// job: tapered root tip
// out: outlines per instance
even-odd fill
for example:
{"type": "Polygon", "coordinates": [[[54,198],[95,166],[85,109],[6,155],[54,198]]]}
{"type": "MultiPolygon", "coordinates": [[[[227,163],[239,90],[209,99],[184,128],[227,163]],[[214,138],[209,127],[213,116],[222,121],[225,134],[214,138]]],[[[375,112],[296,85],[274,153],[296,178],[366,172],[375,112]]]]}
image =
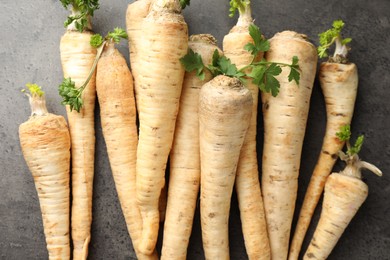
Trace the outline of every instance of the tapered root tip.
{"type": "Polygon", "coordinates": [[[143,254],[147,255],[151,255],[154,252],[157,241],[158,236],[159,224],[159,216],[158,211],[153,217],[149,217],[144,219],[143,222],[143,228],[141,240],[139,246],[139,251],[143,254]]]}
{"type": "Polygon", "coordinates": [[[90,240],[90,236],[88,236],[84,242],[84,244],[80,247],[79,247],[76,245],[74,245],[73,255],[73,259],[82,260],[86,260],[88,256],[88,248],[90,240]]]}

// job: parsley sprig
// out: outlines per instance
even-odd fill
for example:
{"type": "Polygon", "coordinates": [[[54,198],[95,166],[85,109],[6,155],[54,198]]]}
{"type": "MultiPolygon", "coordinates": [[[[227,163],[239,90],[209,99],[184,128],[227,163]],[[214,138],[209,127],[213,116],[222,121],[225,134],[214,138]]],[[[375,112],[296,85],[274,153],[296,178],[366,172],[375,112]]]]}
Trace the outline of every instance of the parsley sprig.
{"type": "Polygon", "coordinates": [[[89,17],[93,16],[95,10],[99,9],[99,1],[97,0],[60,0],[64,8],[68,9],[69,6],[73,7],[72,8],[72,15],[68,16],[67,20],[64,22],[64,26],[66,27],[74,22],[76,29],[81,32],[85,30],[86,29],[88,25],[88,21],[89,17]]]}
{"type": "Polygon", "coordinates": [[[335,20],[332,25],[332,28],[331,28],[326,31],[319,34],[319,41],[320,45],[317,49],[319,57],[321,58],[328,57],[328,49],[334,44],[336,44],[335,52],[333,56],[334,58],[335,56],[340,55],[344,57],[342,58],[346,58],[349,49],[350,48],[346,45],[352,41],[352,39],[350,38],[342,38],[341,36],[341,32],[345,25],[345,23],[341,20],[335,20]]]}
{"type": "Polygon", "coordinates": [[[360,135],[356,140],[354,145],[352,147],[350,143],[351,133],[350,125],[346,125],[342,127],[341,126],[340,132],[337,132],[336,135],[339,139],[341,141],[346,142],[347,148],[347,155],[351,157],[358,154],[360,151],[362,147],[364,140],[364,135],[360,135]]]}
{"type": "Polygon", "coordinates": [[[95,34],[91,36],[90,45],[93,47],[97,48],[104,44],[108,42],[112,42],[117,44],[119,43],[121,39],[127,39],[128,37],[127,33],[124,29],[117,27],[113,29],[115,30],[109,32],[104,38],[103,36],[99,34],[95,34]]]}
{"type": "Polygon", "coordinates": [[[26,89],[23,89],[22,90],[23,93],[26,93],[26,90],[27,90],[31,93],[26,95],[29,95],[39,97],[43,97],[45,93],[40,86],[36,84],[28,83],[26,84],[26,89]]]}
{"type": "Polygon", "coordinates": [[[90,42],[91,46],[97,48],[97,54],[90,72],[86,80],[83,85],[77,88],[74,81],[70,78],[64,78],[63,82],[59,86],[59,93],[63,100],[60,102],[64,105],[69,105],[70,111],[75,110],[79,113],[83,105],[82,94],[85,88],[88,84],[96,69],[96,67],[105,46],[108,42],[119,43],[121,39],[127,39],[127,35],[126,31],[120,28],[115,28],[114,31],[108,33],[104,39],[100,34],[94,34],[91,38],[90,42]]]}
{"type": "Polygon", "coordinates": [[[300,69],[298,63],[298,56],[293,56],[291,64],[273,62],[269,62],[264,59],[260,61],[256,61],[256,58],[260,52],[264,52],[269,50],[270,46],[269,42],[262,35],[260,30],[256,25],[252,24],[249,28],[249,33],[253,39],[253,43],[248,43],[244,48],[253,55],[252,63],[238,70],[235,64],[231,63],[230,59],[224,56],[221,56],[217,50],[215,50],[212,61],[212,63],[206,66],[203,62],[201,56],[190,49],[186,55],[180,60],[187,72],[196,71],[196,75],[203,81],[205,77],[205,68],[212,73],[213,77],[220,75],[224,75],[237,78],[244,83],[246,78],[250,78],[254,84],[255,84],[264,92],[271,93],[273,97],[278,95],[280,87],[280,83],[276,78],[282,71],[282,67],[289,67],[290,71],[288,78],[289,82],[294,81],[299,85],[300,75],[300,69]]]}
{"type": "Polygon", "coordinates": [[[340,141],[345,141],[347,146],[347,152],[339,151],[339,155],[340,159],[346,162],[347,164],[346,168],[340,173],[344,175],[353,177],[361,179],[361,170],[364,169],[370,170],[370,171],[379,176],[382,176],[382,172],[379,168],[372,164],[361,160],[358,155],[362,147],[364,140],[364,136],[360,135],[356,140],[352,147],[350,143],[351,134],[350,125],[346,125],[341,127],[340,131],[336,133],[336,135],[340,141]]]}

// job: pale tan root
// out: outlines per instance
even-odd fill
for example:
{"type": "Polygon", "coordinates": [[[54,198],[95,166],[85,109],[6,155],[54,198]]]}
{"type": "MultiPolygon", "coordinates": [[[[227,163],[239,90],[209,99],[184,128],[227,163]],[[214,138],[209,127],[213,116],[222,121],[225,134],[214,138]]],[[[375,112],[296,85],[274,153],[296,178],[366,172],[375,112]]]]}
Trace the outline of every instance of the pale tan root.
{"type": "MultiPolygon", "coordinates": [[[[72,144],[72,211],[71,226],[72,224],[73,257],[75,260],[82,259],[86,259],[88,254],[88,247],[91,236],[90,229],[92,221],[92,199],[94,164],[95,140],[94,120],[95,92],[95,76],[93,76],[82,94],[83,106],[80,112],[74,111],[71,112],[67,105],[67,114],[72,144]]],[[[90,38],[93,33],[87,32],[67,31],[63,36],[60,43],[61,61],[64,75],[64,79],[69,77],[75,82],[76,87],[80,87],[85,81],[89,74],[96,55],[96,49],[90,45],[90,38]]]]}
{"type": "Polygon", "coordinates": [[[139,130],[139,142],[137,150],[136,181],[137,200],[139,205],[143,221],[143,231],[139,251],[145,254],[149,254],[154,250],[157,240],[159,225],[159,215],[158,206],[161,189],[165,181],[165,172],[167,160],[172,144],[184,73],[184,69],[179,60],[187,53],[188,29],[183,17],[180,13],[180,6],[178,1],[156,0],[153,5],[148,15],[143,21],[143,33],[139,44],[144,47],[139,51],[139,77],[138,84],[134,84],[138,108],[140,126],[139,130]]]}
{"type": "Polygon", "coordinates": [[[356,65],[352,63],[348,64],[342,64],[325,62],[320,65],[319,77],[326,104],[327,118],[326,130],[320,154],[312,175],[308,188],[306,192],[293,238],[290,248],[289,259],[294,260],[298,259],[304,238],[309,226],[316,207],[323,191],[326,179],[329,175],[338,157],[338,153],[344,145],[335,134],[341,130],[341,126],[350,125],[352,119],[357,92],[358,82],[358,75],[356,65]]]}
{"type": "MultiPolygon", "coordinates": [[[[270,249],[262,195],[260,187],[256,146],[257,122],[258,98],[259,88],[248,79],[245,85],[252,93],[253,101],[251,122],[241,151],[237,169],[237,173],[235,185],[239,206],[243,233],[247,254],[250,259],[270,259],[270,249]]],[[[253,55],[244,49],[245,44],[254,41],[249,34],[249,26],[253,23],[253,19],[245,19],[245,17],[241,17],[237,24],[223,39],[223,48],[225,55],[240,69],[250,64],[253,59],[253,55]]],[[[261,60],[263,53],[260,53],[255,60],[261,60]]]]}
{"type": "Polygon", "coordinates": [[[264,128],[264,138],[262,168],[262,188],[266,218],[271,249],[271,256],[272,260],[287,259],[291,225],[296,201],[299,170],[303,142],[309,108],[310,99],[316,71],[317,55],[315,47],[307,41],[304,35],[289,31],[285,31],[275,35],[270,41],[270,49],[266,55],[267,61],[290,63],[293,56],[298,56],[301,76],[299,87],[295,82],[288,82],[289,69],[285,67],[277,78],[280,83],[280,91],[277,97],[273,97],[268,93],[262,93],[264,128]]]}
{"type": "MultiPolygon", "coordinates": [[[[137,54],[142,46],[138,46],[143,33],[142,28],[142,20],[146,17],[149,12],[152,0],[139,0],[133,2],[129,4],[126,13],[126,25],[128,37],[129,50],[130,56],[130,62],[132,73],[134,80],[134,84],[138,84],[138,72],[139,64],[138,66],[139,59],[137,54]]],[[[166,194],[167,196],[167,189],[165,185],[162,189],[161,194],[159,201],[159,208],[160,222],[164,222],[165,218],[165,213],[167,201],[166,194]]]]}
{"type": "Polygon", "coordinates": [[[338,173],[333,173],[328,178],[325,185],[324,199],[322,209],[321,216],[312,239],[303,259],[321,259],[325,260],[329,255],[335,246],[344,231],[368,195],[368,187],[364,182],[357,178],[342,175],[338,173]]]}
{"type": "Polygon", "coordinates": [[[57,259],[70,259],[70,201],[70,138],[68,128],[65,119],[61,116],[50,114],[43,116],[33,116],[26,122],[20,125],[19,132],[19,136],[23,154],[34,180],[39,199],[42,216],[44,232],[49,256],[48,259],[52,260],[57,259]]]}
{"type": "Polygon", "coordinates": [[[122,210],[133,245],[138,259],[157,259],[156,253],[152,256],[143,255],[138,250],[138,246],[142,233],[142,220],[136,200],[135,182],[136,152],[138,140],[136,121],[136,113],[133,82],[131,73],[124,58],[111,42],[104,50],[103,54],[98,63],[96,81],[96,87],[100,108],[100,114],[103,133],[115,184],[122,210]]]}
{"type": "MultiPolygon", "coordinates": [[[[198,114],[199,100],[199,92],[203,84],[211,79],[211,75],[207,70],[204,81],[202,81],[196,76],[195,72],[185,74],[180,102],[180,106],[177,118],[173,145],[170,155],[170,171],[166,217],[164,225],[164,234],[161,259],[181,259],[185,260],[187,256],[187,249],[191,233],[200,183],[200,159],[199,136],[199,118],[198,114]]],[[[190,37],[189,46],[193,51],[201,55],[204,64],[210,64],[214,51],[219,48],[216,45],[216,40],[210,35],[194,35],[190,37]]]]}
{"type": "Polygon", "coordinates": [[[225,76],[218,76],[204,85],[200,91],[199,108],[199,125],[201,172],[201,182],[200,205],[202,236],[203,246],[206,259],[229,259],[229,248],[228,225],[231,196],[236,174],[236,169],[241,149],[250,123],[252,104],[253,103],[250,91],[242,85],[238,79],[232,78],[225,76]]]}

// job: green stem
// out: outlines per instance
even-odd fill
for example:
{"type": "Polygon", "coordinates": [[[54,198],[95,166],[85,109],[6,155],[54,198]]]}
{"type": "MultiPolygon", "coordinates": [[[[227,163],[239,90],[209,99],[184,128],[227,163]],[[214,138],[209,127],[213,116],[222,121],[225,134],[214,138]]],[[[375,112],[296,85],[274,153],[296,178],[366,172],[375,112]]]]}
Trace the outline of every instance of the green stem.
{"type": "Polygon", "coordinates": [[[249,26],[252,22],[253,24],[253,20],[251,12],[250,1],[247,1],[246,3],[242,5],[242,7],[238,9],[239,11],[239,17],[237,22],[237,26],[241,26],[244,27],[249,26]]]}
{"type": "Polygon", "coordinates": [[[340,35],[339,37],[335,38],[334,42],[335,42],[336,45],[335,50],[333,57],[336,58],[338,55],[344,58],[346,58],[348,53],[348,49],[346,45],[342,44],[340,35]]]}
{"type": "Polygon", "coordinates": [[[274,64],[284,67],[290,67],[291,69],[292,65],[290,64],[274,62],[269,62],[265,61],[255,62],[252,61],[250,64],[243,67],[239,70],[239,72],[243,72],[247,69],[254,66],[263,65],[267,65],[274,64]]]}
{"type": "Polygon", "coordinates": [[[78,89],[80,90],[78,96],[79,97],[80,97],[83,91],[88,84],[90,80],[94,74],[97,64],[103,52],[103,50],[105,46],[107,43],[107,41],[103,41],[103,42],[99,48],[98,48],[96,57],[95,58],[93,65],[89,74],[86,80],[83,85],[78,89]]]}

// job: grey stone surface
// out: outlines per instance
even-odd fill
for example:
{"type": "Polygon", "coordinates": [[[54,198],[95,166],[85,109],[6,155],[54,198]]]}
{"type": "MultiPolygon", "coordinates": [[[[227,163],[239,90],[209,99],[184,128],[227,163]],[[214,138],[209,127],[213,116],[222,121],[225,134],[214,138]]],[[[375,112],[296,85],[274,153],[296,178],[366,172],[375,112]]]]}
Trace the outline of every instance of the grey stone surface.
{"type": "MultiPolygon", "coordinates": [[[[267,38],[277,32],[288,29],[307,34],[317,45],[317,34],[327,28],[334,19],[343,19],[346,23],[345,34],[354,38],[350,59],[358,65],[360,79],[358,97],[352,127],[355,134],[364,133],[367,139],[360,156],[382,169],[385,176],[379,178],[369,173],[365,174],[365,180],[371,189],[368,198],[342,237],[329,259],[390,259],[390,142],[388,136],[390,125],[390,93],[389,89],[390,79],[390,4],[389,0],[335,0],[323,1],[319,0],[305,1],[266,0],[253,2],[253,15],[267,38]]],[[[28,118],[30,112],[27,99],[19,92],[26,82],[34,82],[45,87],[48,100],[48,109],[54,113],[65,115],[65,109],[60,104],[57,88],[62,79],[62,74],[59,55],[59,40],[64,31],[63,22],[67,15],[59,1],[37,0],[32,1],[2,0],[0,4],[1,39],[0,44],[0,99],[0,141],[0,259],[43,259],[47,257],[37,196],[32,178],[22,157],[18,137],[18,126],[28,118]]],[[[96,116],[96,152],[92,236],[89,259],[134,259],[134,252],[126,230],[110,170],[100,125],[97,107],[96,116]]],[[[318,81],[316,81],[313,92],[306,136],[303,149],[297,206],[298,212],[320,149],[325,126],[325,107],[318,81]]],[[[228,1],[218,0],[208,1],[192,0],[191,6],[184,11],[191,33],[212,33],[221,44],[223,37],[235,23],[235,19],[228,19],[228,1]]],[[[120,0],[115,1],[101,0],[101,7],[93,20],[94,31],[104,34],[116,26],[125,27],[125,11],[130,1],[120,0]]],[[[233,195],[230,223],[230,247],[232,259],[246,259],[236,198],[233,195]]],[[[198,210],[188,251],[188,259],[203,259],[200,230],[199,212],[198,210]]],[[[262,119],[260,115],[259,120],[259,147],[262,141],[262,119]]],[[[122,43],[119,50],[127,57],[127,44],[122,43]]],[[[342,164],[338,163],[334,169],[341,170],[342,164]]],[[[314,219],[319,217],[318,209],[314,219]]],[[[314,231],[311,226],[309,236],[314,231]]],[[[259,148],[259,159],[260,163],[261,153],[259,148]]]]}

